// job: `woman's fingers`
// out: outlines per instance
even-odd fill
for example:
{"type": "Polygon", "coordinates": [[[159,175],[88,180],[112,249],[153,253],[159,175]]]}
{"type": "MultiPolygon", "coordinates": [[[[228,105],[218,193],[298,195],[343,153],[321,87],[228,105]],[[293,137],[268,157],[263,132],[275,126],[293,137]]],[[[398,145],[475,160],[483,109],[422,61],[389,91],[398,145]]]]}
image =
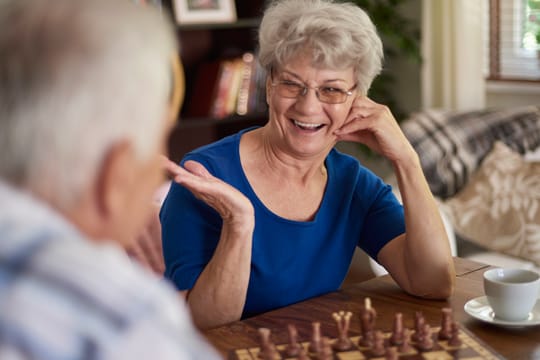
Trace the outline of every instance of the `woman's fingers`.
{"type": "Polygon", "coordinates": [[[250,201],[238,190],[220,179],[215,177],[201,164],[195,161],[186,161],[182,167],[167,159],[164,162],[164,168],[173,176],[174,181],[184,186],[195,195],[199,199],[216,210],[224,218],[233,218],[253,214],[253,208],[250,201]]]}

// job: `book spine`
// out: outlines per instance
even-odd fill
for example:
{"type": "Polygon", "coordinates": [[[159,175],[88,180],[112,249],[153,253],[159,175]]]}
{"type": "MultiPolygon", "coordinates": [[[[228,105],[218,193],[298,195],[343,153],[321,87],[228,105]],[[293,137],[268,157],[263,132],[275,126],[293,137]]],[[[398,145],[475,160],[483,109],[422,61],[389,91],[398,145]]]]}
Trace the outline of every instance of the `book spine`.
{"type": "Polygon", "coordinates": [[[240,86],[238,92],[236,107],[236,113],[239,115],[244,115],[248,113],[248,106],[250,94],[250,87],[252,79],[254,58],[253,54],[248,52],[242,56],[242,70],[240,86]]]}
{"type": "Polygon", "coordinates": [[[213,102],[211,116],[218,118],[222,118],[227,115],[226,110],[226,105],[228,98],[230,84],[233,77],[234,69],[234,62],[230,60],[223,60],[220,65],[220,73],[218,79],[217,91],[216,91],[213,102]]]}

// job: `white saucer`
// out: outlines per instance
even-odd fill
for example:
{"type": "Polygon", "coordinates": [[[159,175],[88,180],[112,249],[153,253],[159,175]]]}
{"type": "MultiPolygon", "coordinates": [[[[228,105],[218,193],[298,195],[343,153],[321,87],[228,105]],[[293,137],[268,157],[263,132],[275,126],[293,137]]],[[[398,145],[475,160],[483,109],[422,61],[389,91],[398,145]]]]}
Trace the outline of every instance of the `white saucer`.
{"type": "Polygon", "coordinates": [[[508,321],[495,318],[492,310],[487,301],[486,295],[468,301],[464,306],[464,310],[470,315],[475,318],[488,323],[509,327],[520,327],[540,325],[540,300],[537,301],[527,319],[519,321],[508,321]]]}

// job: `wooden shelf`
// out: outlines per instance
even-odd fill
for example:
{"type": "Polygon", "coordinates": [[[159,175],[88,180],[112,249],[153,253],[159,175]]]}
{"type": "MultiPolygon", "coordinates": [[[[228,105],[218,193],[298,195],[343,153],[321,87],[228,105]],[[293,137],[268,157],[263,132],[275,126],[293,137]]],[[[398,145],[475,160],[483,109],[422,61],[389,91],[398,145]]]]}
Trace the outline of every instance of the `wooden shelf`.
{"type": "Polygon", "coordinates": [[[250,114],[243,116],[233,116],[221,119],[205,118],[190,119],[186,121],[180,120],[175,126],[171,133],[169,140],[169,156],[174,162],[179,162],[186,153],[196,148],[215,141],[229,135],[236,133],[241,130],[253,126],[263,126],[267,120],[267,113],[259,113],[257,114],[250,114]]]}
{"type": "MultiPolygon", "coordinates": [[[[197,82],[197,77],[201,69],[206,70],[205,64],[228,58],[240,56],[246,52],[255,52],[257,44],[257,30],[259,26],[265,0],[235,0],[237,21],[230,23],[220,23],[178,24],[176,27],[181,46],[181,57],[185,73],[186,89],[184,102],[178,122],[172,132],[169,142],[169,155],[173,161],[178,161],[190,150],[212,142],[251,126],[264,124],[267,119],[267,112],[262,112],[244,115],[236,115],[223,118],[201,117],[189,117],[190,103],[193,107],[193,101],[201,100],[201,96],[213,96],[213,84],[205,85],[202,81],[197,82]]],[[[164,8],[173,12],[172,0],[163,0],[164,8]]]]}
{"type": "Polygon", "coordinates": [[[257,28],[260,23],[260,18],[243,18],[231,23],[211,23],[191,24],[179,25],[177,26],[178,30],[182,31],[201,30],[201,29],[208,30],[224,30],[228,29],[249,28],[257,28]]]}

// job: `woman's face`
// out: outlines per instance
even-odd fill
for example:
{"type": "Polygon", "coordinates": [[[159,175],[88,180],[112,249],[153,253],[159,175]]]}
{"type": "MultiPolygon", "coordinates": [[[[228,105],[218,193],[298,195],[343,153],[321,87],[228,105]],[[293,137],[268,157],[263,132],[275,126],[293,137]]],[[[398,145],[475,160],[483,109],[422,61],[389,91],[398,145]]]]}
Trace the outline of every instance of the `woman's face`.
{"type": "Polygon", "coordinates": [[[280,149],[295,156],[306,157],[321,155],[325,156],[336,143],[336,138],[332,133],[345,123],[356,94],[353,69],[335,70],[312,67],[310,56],[300,56],[282,67],[274,70],[267,82],[267,98],[270,114],[270,126],[277,134],[280,149]],[[325,103],[318,98],[315,87],[319,93],[319,97],[335,98],[336,92],[346,92],[351,90],[352,94],[348,96],[343,94],[336,96],[345,98],[343,103],[325,103]],[[296,98],[292,98],[288,89],[301,89],[306,86],[310,88],[304,94],[300,93],[296,98]]]}

